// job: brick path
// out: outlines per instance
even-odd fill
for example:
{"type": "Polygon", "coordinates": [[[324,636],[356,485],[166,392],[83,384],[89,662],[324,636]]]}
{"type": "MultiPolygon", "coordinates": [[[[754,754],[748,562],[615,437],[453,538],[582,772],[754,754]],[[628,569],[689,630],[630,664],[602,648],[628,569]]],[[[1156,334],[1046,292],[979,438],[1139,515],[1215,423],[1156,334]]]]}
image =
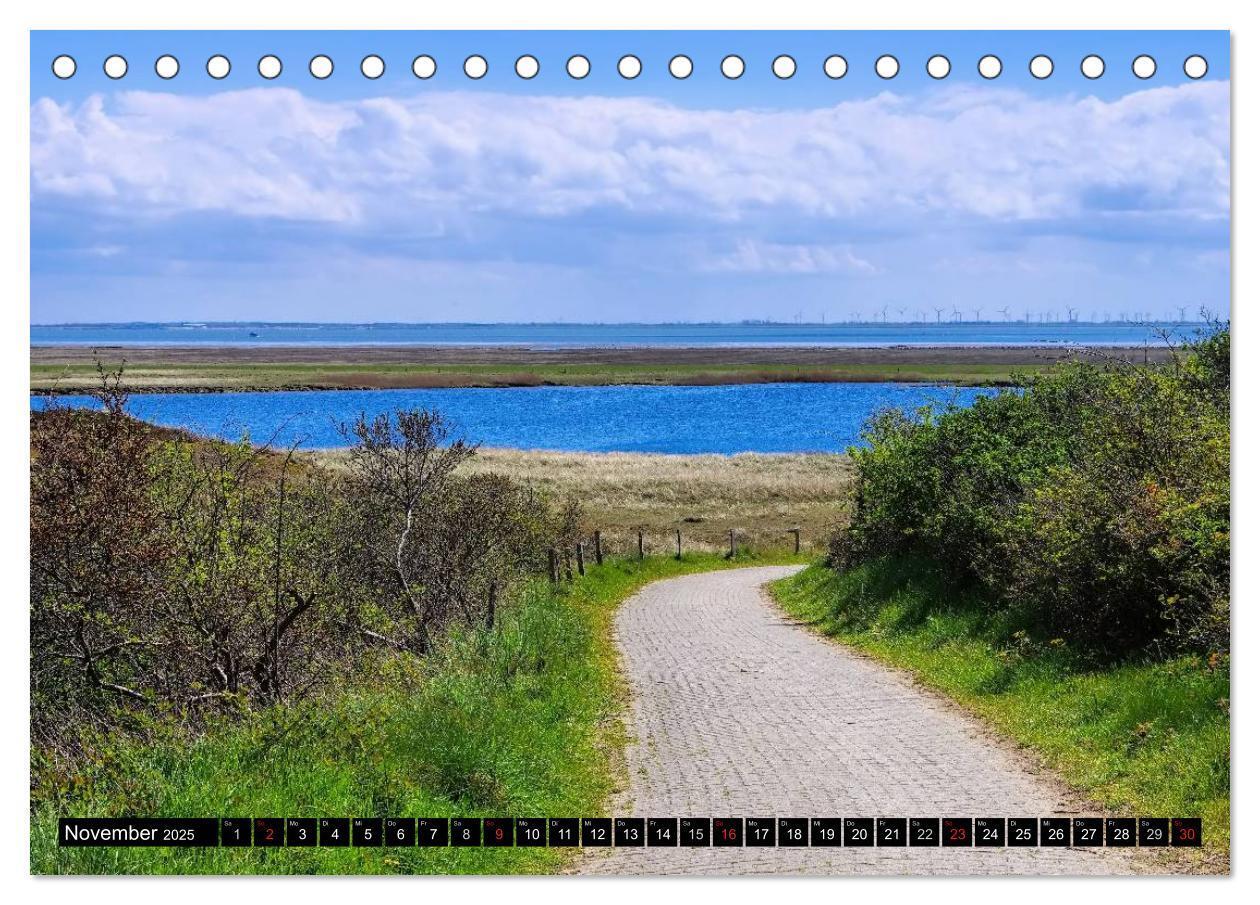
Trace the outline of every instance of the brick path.
{"type": "MultiPolygon", "coordinates": [[[[616,637],[634,699],[627,724],[633,738],[626,753],[630,788],[612,805],[615,816],[1045,816],[1075,812],[1055,781],[1036,775],[1020,757],[990,740],[975,722],[901,677],[790,621],[766,596],[761,585],[792,573],[793,567],[762,567],[699,574],[653,583],[623,605],[616,620],[616,637]]],[[[1119,850],[1064,849],[784,848],[635,849],[587,850],[576,866],[579,872],[626,874],[737,874],[760,873],[855,874],[1107,874],[1151,870],[1149,859],[1119,850]]]]}

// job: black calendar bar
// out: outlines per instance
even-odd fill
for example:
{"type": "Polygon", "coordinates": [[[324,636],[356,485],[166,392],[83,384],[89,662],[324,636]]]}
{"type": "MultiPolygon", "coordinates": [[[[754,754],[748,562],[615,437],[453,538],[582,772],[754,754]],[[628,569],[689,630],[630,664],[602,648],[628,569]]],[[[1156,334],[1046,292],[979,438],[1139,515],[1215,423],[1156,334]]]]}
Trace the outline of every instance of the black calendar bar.
{"type": "Polygon", "coordinates": [[[686,817],[638,818],[445,817],[439,818],[375,817],[336,818],[264,817],[187,818],[60,818],[58,826],[59,846],[285,847],[637,847],[828,847],[845,848],[879,846],[940,847],[1157,847],[1202,845],[1201,818],[1060,817],[686,817]]]}

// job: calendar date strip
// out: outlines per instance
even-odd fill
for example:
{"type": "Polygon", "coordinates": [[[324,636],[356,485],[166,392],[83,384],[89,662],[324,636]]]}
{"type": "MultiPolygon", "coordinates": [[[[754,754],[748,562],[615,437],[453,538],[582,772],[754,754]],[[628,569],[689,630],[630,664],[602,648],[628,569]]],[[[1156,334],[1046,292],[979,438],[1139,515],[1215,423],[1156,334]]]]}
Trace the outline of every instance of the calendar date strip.
{"type": "Polygon", "coordinates": [[[1185,847],[1202,845],[1201,818],[1060,817],[881,817],[738,817],[578,818],[508,817],[376,818],[229,817],[213,818],[60,818],[58,828],[59,846],[222,847],[691,847],[1185,847]]]}

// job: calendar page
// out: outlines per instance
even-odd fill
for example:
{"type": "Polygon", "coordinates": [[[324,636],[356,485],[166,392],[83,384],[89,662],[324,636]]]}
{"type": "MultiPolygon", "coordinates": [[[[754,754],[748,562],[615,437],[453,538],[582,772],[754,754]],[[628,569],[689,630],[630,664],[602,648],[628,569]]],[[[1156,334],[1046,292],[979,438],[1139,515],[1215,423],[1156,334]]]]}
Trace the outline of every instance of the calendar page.
{"type": "Polygon", "coordinates": [[[1231,51],[1228,31],[109,31],[29,33],[30,871],[35,874],[432,874],[938,876],[1137,876],[1230,873],[1231,51]]]}

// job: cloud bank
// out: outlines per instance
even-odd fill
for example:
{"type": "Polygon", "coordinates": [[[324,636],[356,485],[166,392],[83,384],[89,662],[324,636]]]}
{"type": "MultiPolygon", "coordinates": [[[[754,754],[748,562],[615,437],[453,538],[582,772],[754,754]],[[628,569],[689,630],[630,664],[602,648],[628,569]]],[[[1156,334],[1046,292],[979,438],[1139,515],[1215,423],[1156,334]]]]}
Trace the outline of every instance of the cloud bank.
{"type": "Polygon", "coordinates": [[[32,173],[35,190],[156,212],[213,210],[244,216],[366,224],[371,216],[406,221],[409,212],[495,211],[552,218],[597,209],[734,221],[758,216],[767,209],[814,218],[885,218],[894,213],[1018,220],[1068,218],[1099,211],[1159,211],[1197,218],[1226,216],[1228,203],[1228,86],[1217,82],[1139,92],[1108,103],[1091,98],[1035,100],[1016,93],[976,90],[910,100],[887,94],[808,111],[689,111],[661,101],[591,97],[574,99],[455,93],[337,103],[316,101],[290,89],[263,89],[199,96],[129,92],[108,100],[96,95],[75,108],[40,99],[32,109],[32,173]]]}
{"type": "Polygon", "coordinates": [[[199,230],[211,223],[221,252],[250,260],[272,254],[280,266],[298,248],[336,243],[337,253],[375,262],[394,259],[550,269],[626,268],[735,277],[778,275],[876,281],[925,259],[998,260],[996,270],[1028,273],[1032,246],[1062,239],[1086,244],[1136,241],[1219,251],[1226,240],[1229,209],[1229,84],[1207,82],[1139,91],[1109,102],[1090,97],[1039,97],[991,89],[960,89],[909,97],[886,93],[819,109],[689,110],[656,99],[523,97],[467,91],[328,103],[279,87],[198,96],[127,91],[70,105],[40,98],[31,108],[31,179],[36,239],[46,211],[71,232],[48,244],[81,245],[82,256],[121,267],[140,236],[183,245],[166,258],[198,254],[199,230]]]}

